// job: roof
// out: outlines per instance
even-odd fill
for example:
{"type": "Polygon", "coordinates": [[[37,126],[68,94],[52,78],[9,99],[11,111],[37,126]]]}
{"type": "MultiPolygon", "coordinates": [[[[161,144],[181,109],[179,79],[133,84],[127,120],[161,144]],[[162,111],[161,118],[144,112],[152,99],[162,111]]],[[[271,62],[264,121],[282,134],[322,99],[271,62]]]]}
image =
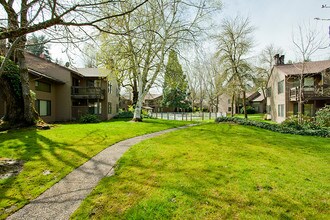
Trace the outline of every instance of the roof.
{"type": "Polygon", "coordinates": [[[265,100],[265,98],[263,94],[264,93],[259,93],[260,95],[253,99],[252,102],[261,102],[265,100]]]}
{"type": "Polygon", "coordinates": [[[27,70],[29,71],[29,73],[35,76],[39,77],[44,78],[53,82],[61,84],[65,84],[66,83],[62,81],[55,78],[39,72],[31,69],[27,70]]]}
{"type": "Polygon", "coordinates": [[[77,69],[79,73],[86,77],[104,77],[108,76],[109,72],[109,71],[105,69],[93,68],[79,68],[77,69]]]}
{"type": "MultiPolygon", "coordinates": [[[[305,74],[311,74],[320,73],[329,68],[330,68],[330,60],[326,60],[322,61],[319,61],[305,62],[304,65],[305,70],[304,71],[305,74]]],[[[281,71],[287,75],[298,75],[302,73],[303,63],[294,63],[296,64],[291,64],[277,65],[273,67],[281,71]]]]}
{"type": "Polygon", "coordinates": [[[25,52],[25,57],[28,68],[32,70],[36,71],[40,73],[46,73],[50,70],[48,69],[52,69],[56,71],[56,68],[60,68],[65,69],[69,71],[77,74],[80,75],[78,72],[70,68],[68,68],[52,62],[43,58],[37,56],[31,53],[27,52],[25,52]]]}
{"type": "Polygon", "coordinates": [[[162,94],[155,94],[149,93],[145,96],[145,100],[152,100],[158,98],[162,96],[162,94]]]}

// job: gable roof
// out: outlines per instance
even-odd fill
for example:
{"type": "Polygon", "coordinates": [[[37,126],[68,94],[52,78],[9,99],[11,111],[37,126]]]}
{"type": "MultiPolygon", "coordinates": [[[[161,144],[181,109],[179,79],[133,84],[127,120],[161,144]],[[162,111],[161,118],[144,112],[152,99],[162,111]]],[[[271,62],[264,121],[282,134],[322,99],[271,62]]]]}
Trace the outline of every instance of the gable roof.
{"type": "Polygon", "coordinates": [[[84,76],[87,77],[107,77],[109,71],[105,69],[95,68],[77,68],[78,72],[84,76]]]}
{"type": "MultiPolygon", "coordinates": [[[[330,60],[326,60],[322,61],[318,61],[306,62],[304,64],[305,71],[304,69],[304,74],[311,74],[320,73],[329,68],[330,68],[330,60]]],[[[299,75],[302,73],[303,63],[297,63],[293,64],[291,64],[277,65],[273,67],[283,72],[286,75],[299,75]]]]}
{"type": "Polygon", "coordinates": [[[28,72],[33,75],[37,77],[43,78],[52,82],[60,84],[64,84],[66,83],[62,81],[51,76],[49,76],[45,74],[39,72],[31,69],[29,69],[28,72]]]}
{"type": "Polygon", "coordinates": [[[41,58],[29,52],[25,52],[25,57],[28,68],[28,69],[36,71],[40,73],[44,73],[47,74],[51,69],[54,73],[58,69],[64,69],[70,72],[80,75],[77,71],[74,70],[60,65],[52,62],[43,58],[41,58]]]}
{"type": "Polygon", "coordinates": [[[145,96],[145,100],[151,100],[156,99],[162,97],[162,94],[155,94],[149,93],[145,96]]]}

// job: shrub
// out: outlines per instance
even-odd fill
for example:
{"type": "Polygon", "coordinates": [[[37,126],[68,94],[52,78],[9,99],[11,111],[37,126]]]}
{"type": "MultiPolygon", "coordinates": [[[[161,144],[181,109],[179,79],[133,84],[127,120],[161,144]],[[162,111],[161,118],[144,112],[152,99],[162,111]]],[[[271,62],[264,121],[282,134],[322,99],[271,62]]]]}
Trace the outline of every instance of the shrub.
{"type": "MultiPolygon", "coordinates": [[[[255,109],[251,106],[246,106],[247,115],[248,114],[255,114],[256,113],[255,109]]],[[[243,107],[240,109],[240,113],[243,114],[244,114],[244,108],[243,107]]]]}
{"type": "Polygon", "coordinates": [[[316,123],[321,127],[330,127],[330,105],[326,105],[326,106],[322,108],[316,112],[316,123]]]}
{"type": "Polygon", "coordinates": [[[297,129],[293,127],[295,126],[287,126],[280,124],[271,124],[264,122],[255,121],[246,119],[231,117],[220,117],[215,120],[215,122],[219,123],[224,122],[231,122],[236,123],[242,125],[254,126],[257,127],[276,132],[292,134],[303,135],[317,136],[324,137],[330,137],[330,129],[324,128],[313,129],[313,128],[302,127],[302,129],[297,129]]]}
{"type": "Polygon", "coordinates": [[[87,115],[83,115],[79,120],[80,123],[99,123],[100,121],[99,117],[97,115],[89,114],[85,114],[87,115]]]}
{"type": "Polygon", "coordinates": [[[280,124],[285,127],[289,127],[298,130],[302,130],[311,129],[316,130],[321,128],[311,117],[303,115],[301,117],[301,122],[299,122],[299,116],[297,115],[293,115],[289,117],[286,120],[280,124]]]}
{"type": "Polygon", "coordinates": [[[116,118],[133,118],[133,114],[134,116],[133,112],[129,111],[122,111],[118,113],[115,117],[116,118]]]}

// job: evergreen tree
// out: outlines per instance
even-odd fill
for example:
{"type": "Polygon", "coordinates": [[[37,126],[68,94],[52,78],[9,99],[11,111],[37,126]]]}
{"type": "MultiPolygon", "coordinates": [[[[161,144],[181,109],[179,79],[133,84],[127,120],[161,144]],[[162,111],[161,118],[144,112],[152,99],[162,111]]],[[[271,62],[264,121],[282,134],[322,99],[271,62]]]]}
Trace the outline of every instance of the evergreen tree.
{"type": "Polygon", "coordinates": [[[43,57],[44,58],[48,60],[52,60],[51,59],[48,46],[46,44],[48,40],[46,37],[47,36],[42,35],[38,36],[34,34],[32,34],[32,36],[28,39],[26,47],[27,50],[37,56],[43,57]]]}
{"type": "Polygon", "coordinates": [[[174,108],[175,110],[182,109],[188,109],[189,105],[187,98],[187,93],[188,85],[186,77],[183,73],[182,67],[178,60],[177,53],[172,49],[169,54],[168,62],[166,66],[164,83],[163,88],[163,100],[162,105],[166,107],[174,108]]]}

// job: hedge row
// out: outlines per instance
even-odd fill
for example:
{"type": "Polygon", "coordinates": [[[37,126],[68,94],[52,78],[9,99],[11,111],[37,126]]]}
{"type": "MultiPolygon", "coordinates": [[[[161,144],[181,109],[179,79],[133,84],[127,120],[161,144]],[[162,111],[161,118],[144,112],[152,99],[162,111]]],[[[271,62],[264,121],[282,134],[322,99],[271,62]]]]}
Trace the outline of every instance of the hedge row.
{"type": "Polygon", "coordinates": [[[262,122],[245,119],[232,117],[219,117],[215,119],[215,122],[219,123],[224,122],[231,122],[236,123],[242,125],[254,126],[260,128],[261,128],[272,131],[277,132],[289,134],[304,135],[313,136],[326,137],[330,137],[330,129],[325,128],[321,128],[316,130],[311,129],[297,130],[297,129],[281,125],[282,124],[271,124],[266,122],[262,122]]]}

